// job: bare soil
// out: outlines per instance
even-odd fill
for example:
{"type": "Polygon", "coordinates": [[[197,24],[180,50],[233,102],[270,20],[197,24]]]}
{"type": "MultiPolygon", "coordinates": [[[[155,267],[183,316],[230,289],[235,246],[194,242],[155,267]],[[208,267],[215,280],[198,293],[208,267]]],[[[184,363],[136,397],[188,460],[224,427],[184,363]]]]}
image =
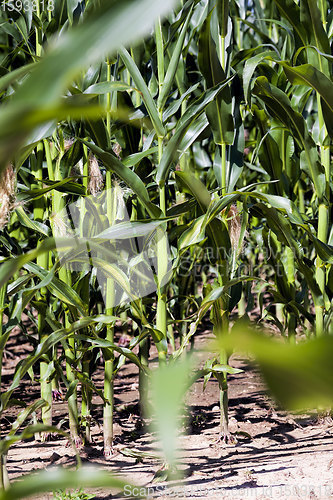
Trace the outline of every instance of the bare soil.
{"type": "MultiPolygon", "coordinates": [[[[224,445],[219,439],[218,385],[216,379],[211,379],[203,393],[203,379],[198,380],[192,387],[187,396],[186,403],[188,418],[185,428],[186,434],[179,438],[179,462],[185,476],[182,480],[165,482],[154,482],[154,476],[163,466],[162,461],[148,457],[141,461],[126,455],[126,448],[140,452],[158,453],[158,444],[140,418],[138,400],[138,372],[135,366],[127,364],[122,368],[115,382],[115,452],[111,460],[106,460],[103,455],[102,416],[102,401],[96,396],[93,401],[93,443],[80,451],[82,461],[93,464],[114,473],[136,485],[149,487],[150,498],[221,498],[244,499],[248,498],[265,499],[278,498],[299,499],[333,499],[333,426],[330,418],[319,419],[316,414],[292,415],[280,410],[266,395],[265,387],[255,366],[251,361],[239,355],[233,355],[231,365],[245,370],[240,374],[229,377],[230,430],[238,437],[237,445],[224,445]]],[[[20,442],[11,447],[8,457],[8,471],[11,480],[34,470],[47,469],[55,466],[74,467],[76,462],[74,452],[65,439],[55,436],[44,444],[38,441],[20,442]]],[[[28,344],[18,343],[16,338],[11,340],[3,370],[3,382],[8,385],[16,363],[30,349],[28,344]]],[[[17,395],[28,403],[38,398],[38,386],[27,377],[23,380],[17,395]]],[[[59,401],[54,403],[55,423],[60,423],[66,429],[67,402],[59,401]]],[[[195,349],[200,350],[210,336],[209,331],[196,336],[195,349]]],[[[14,419],[16,410],[10,409],[3,420],[3,433],[14,419]]],[[[114,498],[107,490],[89,491],[95,494],[97,499],[114,498]]],[[[117,498],[130,498],[131,492],[130,488],[118,494],[117,498]]],[[[102,368],[95,381],[99,387],[102,383],[102,368]]],[[[50,499],[54,497],[51,492],[37,498],[50,499]]]]}

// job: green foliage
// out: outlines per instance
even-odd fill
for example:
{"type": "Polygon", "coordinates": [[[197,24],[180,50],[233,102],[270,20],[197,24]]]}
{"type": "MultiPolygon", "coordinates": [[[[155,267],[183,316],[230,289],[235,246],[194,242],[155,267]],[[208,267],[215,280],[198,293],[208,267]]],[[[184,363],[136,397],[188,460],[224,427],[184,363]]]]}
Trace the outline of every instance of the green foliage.
{"type": "MultiPolygon", "coordinates": [[[[125,363],[134,363],[139,369],[141,409],[146,409],[151,386],[155,426],[169,467],[174,465],[176,441],[173,432],[180,421],[183,397],[192,381],[202,376],[206,385],[213,376],[219,381],[223,440],[228,438],[228,376],[239,372],[228,362],[232,349],[246,350],[256,357],[271,393],[281,405],[294,410],[332,404],[332,371],[330,367],[333,306],[332,157],[333,106],[331,49],[333,18],[325,0],[279,0],[248,3],[217,0],[139,0],[53,1],[54,10],[41,9],[38,1],[35,12],[1,9],[0,16],[0,248],[0,364],[12,329],[18,325],[31,343],[31,353],[17,364],[11,385],[1,395],[1,416],[16,403],[21,381],[27,374],[41,383],[41,399],[20,410],[10,432],[0,440],[2,465],[11,444],[39,432],[52,432],[52,387],[62,385],[68,405],[71,438],[77,446],[90,439],[91,399],[94,392],[103,399],[105,454],[112,453],[113,381],[125,363]],[[147,226],[161,230],[152,272],[156,290],[143,297],[131,289],[140,255],[126,264],[116,257],[116,240],[131,240],[135,247],[145,236],[147,226]],[[217,342],[201,371],[184,356],[208,313],[217,342]],[[255,305],[261,313],[257,323],[276,326],[284,338],[281,344],[237,324],[241,318],[249,320],[255,305]],[[99,223],[89,212],[90,200],[104,186],[122,193],[122,201],[108,191],[99,223]],[[77,234],[66,237],[66,224],[60,215],[79,201],[81,217],[77,234]],[[94,370],[102,352],[105,365],[104,390],[94,382],[94,370]],[[156,345],[161,368],[151,372],[149,350],[151,341],[156,345]],[[115,288],[120,287],[131,300],[114,305],[115,288]],[[98,267],[106,273],[106,301],[98,280],[98,267]],[[117,344],[120,330],[131,338],[127,347],[117,344]],[[26,423],[39,409],[44,423],[26,423]],[[33,335],[28,335],[23,317],[28,318],[33,335]],[[82,404],[80,415],[77,391],[81,386],[82,404]],[[236,321],[236,328],[230,329],[230,314],[236,321]],[[121,211],[128,211],[129,221],[122,218],[121,211]]],[[[39,483],[32,476],[1,493],[0,498],[22,498],[27,494],[63,488],[59,498],[74,498],[64,489],[79,487],[80,472],[61,471],[58,483],[46,474],[39,483]]],[[[100,473],[81,484],[85,486],[122,486],[114,479],[100,473]]],[[[87,498],[81,489],[75,498],[87,498]]],[[[3,467],[2,486],[7,486],[3,467]]]]}
{"type": "Polygon", "coordinates": [[[57,500],[87,500],[95,498],[95,495],[85,493],[82,489],[78,489],[80,490],[73,491],[73,492],[61,490],[56,490],[58,491],[54,492],[53,497],[57,500]]]}

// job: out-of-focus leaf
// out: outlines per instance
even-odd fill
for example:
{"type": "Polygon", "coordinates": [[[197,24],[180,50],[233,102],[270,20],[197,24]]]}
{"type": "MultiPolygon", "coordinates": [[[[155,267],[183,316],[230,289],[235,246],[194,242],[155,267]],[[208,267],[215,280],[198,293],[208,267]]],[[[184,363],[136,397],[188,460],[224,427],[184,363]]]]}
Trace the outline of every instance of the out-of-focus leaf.
{"type": "Polygon", "coordinates": [[[240,352],[247,352],[254,356],[258,365],[271,392],[278,402],[287,409],[296,410],[312,409],[331,406],[333,401],[333,372],[330,361],[333,354],[333,338],[328,336],[306,341],[296,345],[288,343],[283,343],[262,334],[255,333],[243,325],[233,329],[232,334],[227,336],[220,336],[216,344],[220,348],[234,349],[240,352]]]}
{"type": "Polygon", "coordinates": [[[0,142],[1,164],[0,172],[15,150],[19,147],[28,131],[36,125],[54,116],[56,107],[66,87],[82,68],[94,63],[104,60],[107,55],[112,53],[122,45],[129,44],[149,32],[156,18],[168,12],[174,3],[174,0],[157,0],[152,3],[148,0],[124,0],[120,2],[111,2],[107,0],[101,0],[93,12],[90,10],[88,19],[69,30],[62,33],[58,40],[53,42],[51,50],[37,65],[16,92],[14,97],[8,105],[3,106],[3,112],[0,121],[0,142]],[[12,130],[14,122],[16,126],[16,133],[14,137],[12,130]],[[54,113],[49,113],[52,108],[54,113]]]}
{"type": "Polygon", "coordinates": [[[122,480],[111,475],[110,472],[100,470],[94,467],[83,466],[77,470],[70,470],[58,468],[50,469],[44,471],[40,473],[34,473],[25,477],[20,481],[15,483],[7,490],[3,490],[0,494],[0,500],[19,500],[32,495],[36,495],[42,493],[51,492],[59,489],[74,488],[109,488],[124,491],[125,486],[131,489],[131,484],[127,481],[122,480]]]}
{"type": "Polygon", "coordinates": [[[162,365],[152,373],[151,380],[151,395],[153,407],[152,412],[153,422],[153,426],[156,431],[161,442],[163,452],[169,467],[175,464],[177,445],[177,437],[179,426],[179,418],[182,413],[183,405],[183,399],[190,384],[190,373],[192,366],[192,360],[188,357],[175,361],[171,362],[167,365],[162,365]]]}

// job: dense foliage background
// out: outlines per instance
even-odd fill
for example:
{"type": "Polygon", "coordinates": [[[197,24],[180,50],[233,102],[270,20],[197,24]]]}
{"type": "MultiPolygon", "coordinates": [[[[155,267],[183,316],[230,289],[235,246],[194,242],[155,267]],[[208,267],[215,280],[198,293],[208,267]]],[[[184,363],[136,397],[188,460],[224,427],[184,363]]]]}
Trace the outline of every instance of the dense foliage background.
{"type": "MultiPolygon", "coordinates": [[[[332,400],[332,374],[327,361],[332,352],[333,253],[331,140],[333,131],[332,53],[333,15],[332,3],[325,0],[240,0],[137,1],[20,0],[0,3],[1,78],[0,151],[0,276],[1,360],[11,331],[17,324],[32,347],[32,354],[18,363],[12,385],[1,394],[1,411],[17,403],[19,382],[26,373],[41,385],[41,399],[22,411],[1,446],[3,466],[10,443],[41,430],[46,439],[52,428],[52,400],[61,390],[68,403],[70,434],[77,447],[90,440],[91,396],[97,392],[104,400],[104,455],[112,455],[113,379],[126,361],[137,364],[140,374],[140,399],[144,416],[150,385],[150,345],[156,346],[160,365],[178,366],[206,314],[210,314],[218,344],[199,376],[218,378],[220,390],[222,441],[234,440],[228,430],[227,374],[238,372],[228,364],[231,347],[245,348],[255,353],[270,386],[280,402],[292,408],[329,404],[332,400]],[[156,293],[131,295],[131,279],[137,262],[134,255],[126,270],[120,266],[115,244],[101,232],[115,223],[121,232],[148,244],[155,237],[154,281],[156,293]],[[271,345],[267,338],[246,332],[249,324],[273,325],[286,339],[287,345],[271,345]],[[67,239],[63,221],[74,202],[79,202],[80,222],[67,239]],[[18,435],[18,428],[41,407],[43,425],[31,425],[18,435]],[[104,367],[104,389],[94,386],[94,372],[100,362],[104,367]],[[99,228],[93,210],[98,202],[105,219],[99,228]],[[115,301],[119,286],[132,300],[115,301]],[[282,388],[277,378],[283,369],[289,383],[282,388]],[[89,238],[88,254],[95,251],[93,265],[85,265],[89,238]],[[98,278],[98,268],[105,272],[104,290],[98,278]]],[[[165,449],[169,464],[174,453],[165,449]]],[[[166,390],[162,382],[155,393],[166,390]]],[[[1,484],[6,485],[5,467],[1,484]]]]}

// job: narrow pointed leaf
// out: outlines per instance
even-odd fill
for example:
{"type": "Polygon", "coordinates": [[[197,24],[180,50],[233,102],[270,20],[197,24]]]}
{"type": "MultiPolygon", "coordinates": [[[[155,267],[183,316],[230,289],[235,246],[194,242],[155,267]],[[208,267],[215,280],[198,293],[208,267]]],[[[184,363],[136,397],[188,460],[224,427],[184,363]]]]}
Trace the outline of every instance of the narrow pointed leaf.
{"type": "Polygon", "coordinates": [[[192,7],[188,14],[183,27],[173,50],[169,65],[166,73],[160,95],[159,94],[157,105],[159,110],[163,110],[164,107],[169,94],[172,87],[177,70],[179,62],[180,57],[183,49],[185,38],[188,26],[192,13],[192,7]]]}
{"type": "Polygon", "coordinates": [[[148,192],[144,184],[138,175],[129,168],[124,165],[120,160],[118,160],[114,154],[104,151],[96,145],[86,141],[82,141],[87,145],[109,170],[116,173],[136,194],[149,213],[155,218],[158,218],[160,214],[159,208],[151,203],[150,201],[148,192]]]}
{"type": "Polygon", "coordinates": [[[178,147],[185,134],[191,125],[198,118],[208,105],[223,88],[231,81],[232,77],[228,79],[228,80],[205,92],[188,108],[178,123],[173,136],[168,143],[165,149],[160,163],[157,169],[156,181],[162,186],[165,181],[172,163],[174,161],[178,158],[178,147]]]}
{"type": "Polygon", "coordinates": [[[128,52],[125,48],[120,48],[119,53],[125,65],[132,77],[137,88],[142,94],[142,98],[146,107],[148,113],[158,136],[162,138],[165,134],[165,130],[161,121],[159,117],[156,105],[144,80],[137,66],[132,58],[128,52]]]}
{"type": "MultiPolygon", "coordinates": [[[[207,116],[213,131],[215,144],[232,144],[234,136],[234,125],[232,113],[232,105],[230,88],[226,85],[220,93],[214,98],[214,102],[207,107],[207,116]]],[[[210,25],[212,12],[204,23],[200,34],[199,43],[198,63],[202,73],[205,77],[207,88],[212,88],[226,80],[226,76],[218,58],[215,43],[211,35],[211,29],[210,25]]]]}

